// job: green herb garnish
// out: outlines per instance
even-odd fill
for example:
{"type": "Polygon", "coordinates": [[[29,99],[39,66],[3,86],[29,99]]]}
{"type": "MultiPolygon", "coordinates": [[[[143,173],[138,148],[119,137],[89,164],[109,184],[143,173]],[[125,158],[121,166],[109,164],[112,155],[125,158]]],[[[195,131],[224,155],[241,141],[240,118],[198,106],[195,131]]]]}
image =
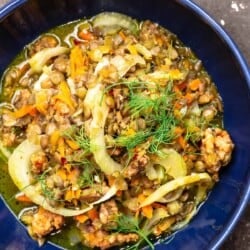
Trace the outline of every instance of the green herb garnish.
{"type": "Polygon", "coordinates": [[[50,200],[55,200],[55,195],[53,191],[54,190],[52,190],[47,186],[47,182],[46,179],[48,172],[52,169],[47,169],[47,170],[43,172],[39,177],[38,175],[38,181],[40,182],[41,190],[44,196],[50,200]]]}
{"type": "Polygon", "coordinates": [[[86,159],[85,160],[82,164],[83,169],[81,175],[79,177],[78,181],[78,185],[82,188],[88,187],[93,185],[94,183],[94,176],[97,175],[97,172],[95,168],[91,162],[86,159]]]}
{"type": "Polygon", "coordinates": [[[118,216],[116,222],[117,226],[114,228],[112,228],[112,231],[116,231],[122,233],[135,233],[139,235],[140,239],[140,240],[133,245],[126,249],[130,249],[130,250],[134,249],[139,249],[140,245],[145,241],[150,247],[151,249],[155,249],[153,244],[150,240],[149,238],[150,232],[145,230],[140,227],[140,222],[138,218],[131,216],[129,216],[122,214],[118,216]]]}
{"type": "Polygon", "coordinates": [[[86,134],[85,131],[84,127],[83,126],[79,129],[76,128],[78,127],[73,127],[64,131],[63,135],[67,138],[76,142],[80,148],[86,152],[90,152],[90,140],[86,134]]]}

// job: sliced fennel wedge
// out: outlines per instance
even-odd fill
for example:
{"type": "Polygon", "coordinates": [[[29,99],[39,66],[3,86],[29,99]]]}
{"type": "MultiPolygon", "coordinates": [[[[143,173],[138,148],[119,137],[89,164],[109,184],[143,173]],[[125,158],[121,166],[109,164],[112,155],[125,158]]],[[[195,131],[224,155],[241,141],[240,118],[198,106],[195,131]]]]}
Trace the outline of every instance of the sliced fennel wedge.
{"type": "Polygon", "coordinates": [[[139,28],[138,25],[137,21],[126,15],[114,12],[104,12],[97,15],[92,18],[93,27],[97,27],[101,29],[104,34],[113,34],[120,30],[122,28],[128,29],[129,30],[133,33],[137,33],[139,28]]]}
{"type": "Polygon", "coordinates": [[[18,188],[34,203],[53,213],[68,217],[69,216],[75,216],[86,212],[93,208],[93,206],[109,199],[116,194],[117,190],[115,186],[113,186],[109,189],[105,195],[98,200],[90,204],[86,207],[78,210],[70,209],[62,207],[52,207],[41,193],[40,183],[32,184],[32,177],[29,170],[30,158],[32,154],[40,150],[40,146],[32,143],[28,140],[25,140],[15,149],[13,153],[10,157],[8,163],[8,167],[9,173],[13,181],[18,188]]]}
{"type": "Polygon", "coordinates": [[[69,52],[69,48],[59,46],[51,48],[46,48],[38,52],[29,59],[29,63],[32,71],[36,73],[42,72],[43,67],[47,62],[50,59],[56,56],[58,56],[69,52]]]}
{"type": "Polygon", "coordinates": [[[170,181],[165,184],[164,184],[161,186],[151,194],[141,203],[140,207],[143,207],[151,204],[158,201],[163,197],[169,193],[179,188],[181,188],[191,184],[194,184],[198,182],[202,182],[206,181],[207,182],[211,182],[212,180],[210,176],[206,173],[201,173],[199,174],[195,173],[190,175],[182,177],[179,177],[174,180],[170,181]]]}
{"type": "Polygon", "coordinates": [[[184,176],[188,175],[187,174],[187,169],[186,164],[182,157],[176,150],[172,149],[163,149],[160,156],[157,156],[153,159],[154,163],[158,164],[164,167],[166,171],[166,173],[176,179],[176,178],[184,176]]]}
{"type": "Polygon", "coordinates": [[[116,171],[120,172],[122,170],[122,166],[111,158],[106,149],[105,139],[104,134],[104,128],[109,109],[105,101],[105,97],[103,93],[101,84],[97,84],[94,88],[88,90],[86,97],[84,101],[84,106],[90,109],[92,114],[92,120],[90,124],[89,132],[90,142],[90,149],[94,156],[95,161],[103,172],[108,175],[112,175],[116,171]]]}

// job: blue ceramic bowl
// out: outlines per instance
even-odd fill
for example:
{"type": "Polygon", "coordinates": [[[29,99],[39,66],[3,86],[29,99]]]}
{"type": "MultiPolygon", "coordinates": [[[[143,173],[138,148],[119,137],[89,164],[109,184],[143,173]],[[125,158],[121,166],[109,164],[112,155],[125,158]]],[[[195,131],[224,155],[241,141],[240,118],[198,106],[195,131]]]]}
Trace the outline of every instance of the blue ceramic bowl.
{"type": "MultiPolygon", "coordinates": [[[[139,19],[150,19],[159,23],[178,35],[185,44],[191,47],[202,61],[210,74],[213,78],[224,101],[225,119],[225,127],[229,131],[236,146],[231,164],[221,172],[221,181],[215,186],[208,199],[188,226],[157,246],[156,249],[182,250],[217,249],[230,232],[241,214],[247,202],[250,191],[250,79],[249,70],[237,47],[219,25],[201,9],[190,1],[186,0],[146,0],[63,0],[59,1],[53,0],[32,1],[16,0],[0,11],[0,75],[13,58],[22,48],[39,34],[54,26],[85,16],[89,17],[103,11],[114,11],[121,12],[139,19]]],[[[25,229],[7,207],[3,200],[0,200],[0,249],[9,249],[28,250],[39,249],[36,243],[28,237],[25,229]]],[[[57,249],[59,248],[47,242],[41,249],[57,249]]]]}

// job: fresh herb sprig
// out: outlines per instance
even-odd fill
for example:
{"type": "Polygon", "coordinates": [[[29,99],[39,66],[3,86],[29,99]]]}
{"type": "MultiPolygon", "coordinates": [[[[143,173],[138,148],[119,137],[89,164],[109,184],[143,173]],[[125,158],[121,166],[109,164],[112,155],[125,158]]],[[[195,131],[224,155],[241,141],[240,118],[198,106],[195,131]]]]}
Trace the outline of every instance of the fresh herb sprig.
{"type": "Polygon", "coordinates": [[[98,174],[97,171],[93,165],[89,160],[85,159],[85,161],[83,161],[81,167],[82,165],[83,169],[81,175],[79,177],[78,181],[78,185],[82,188],[89,187],[93,185],[95,181],[94,177],[99,175],[98,174]]]}
{"type": "Polygon", "coordinates": [[[87,153],[88,152],[90,152],[90,140],[87,135],[86,136],[85,130],[83,126],[79,129],[78,128],[73,126],[72,128],[68,129],[63,133],[64,137],[65,137],[74,141],[78,144],[79,147],[87,153]]]}
{"type": "Polygon", "coordinates": [[[163,111],[160,115],[156,117],[156,122],[159,124],[157,128],[152,133],[152,139],[150,144],[149,151],[151,153],[158,153],[160,145],[171,143],[175,137],[174,128],[175,127],[177,122],[174,116],[170,113],[169,114],[163,111]]]}
{"type": "Polygon", "coordinates": [[[138,242],[126,249],[130,249],[130,250],[134,249],[139,249],[140,245],[145,241],[149,246],[152,250],[155,249],[153,244],[150,240],[149,238],[150,232],[145,230],[140,227],[140,221],[138,218],[131,216],[129,216],[122,214],[118,216],[116,222],[116,227],[111,230],[122,233],[135,233],[139,235],[140,239],[138,242]]]}
{"type": "Polygon", "coordinates": [[[50,200],[55,200],[55,195],[53,191],[54,190],[52,190],[48,187],[46,179],[47,179],[48,172],[52,171],[50,170],[52,169],[47,169],[47,170],[43,172],[39,177],[38,175],[38,180],[40,184],[41,188],[41,190],[44,196],[50,200]]]}
{"type": "Polygon", "coordinates": [[[167,88],[163,88],[161,87],[155,88],[156,92],[154,97],[149,97],[151,96],[140,93],[134,93],[132,90],[130,93],[130,99],[128,104],[130,109],[131,114],[132,116],[136,116],[140,114],[145,115],[146,114],[150,116],[154,119],[155,116],[159,116],[162,112],[162,111],[166,111],[171,112],[171,108],[173,100],[174,100],[175,96],[174,92],[172,90],[172,82],[169,82],[166,87],[167,88]]]}
{"type": "Polygon", "coordinates": [[[133,149],[138,145],[141,144],[147,140],[151,134],[150,131],[140,131],[130,136],[121,136],[117,137],[115,141],[118,146],[125,147],[129,152],[133,149]]]}

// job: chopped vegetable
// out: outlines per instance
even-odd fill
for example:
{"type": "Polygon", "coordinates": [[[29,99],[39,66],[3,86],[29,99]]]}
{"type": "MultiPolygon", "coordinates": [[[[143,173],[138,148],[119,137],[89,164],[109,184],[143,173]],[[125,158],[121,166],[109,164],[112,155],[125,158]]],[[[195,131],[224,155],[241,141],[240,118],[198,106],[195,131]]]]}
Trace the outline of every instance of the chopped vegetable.
{"type": "Polygon", "coordinates": [[[97,84],[93,89],[89,89],[87,93],[86,97],[84,101],[85,105],[91,110],[93,118],[90,125],[90,148],[94,156],[96,162],[104,173],[108,175],[112,175],[115,171],[120,172],[122,168],[122,166],[113,160],[109,155],[106,150],[105,140],[104,135],[104,128],[108,112],[108,108],[105,102],[105,97],[103,97],[103,93],[101,89],[101,85],[97,84]]]}
{"type": "Polygon", "coordinates": [[[128,30],[133,33],[137,33],[138,31],[138,26],[137,22],[133,19],[125,15],[119,13],[111,12],[104,12],[92,18],[93,26],[93,27],[97,27],[101,29],[104,33],[105,34],[111,34],[115,33],[121,29],[122,28],[124,28],[128,30]]]}
{"type": "Polygon", "coordinates": [[[140,206],[141,207],[143,207],[152,204],[152,203],[157,201],[169,193],[179,188],[202,181],[211,182],[211,178],[207,173],[203,173],[199,174],[194,173],[188,176],[180,177],[179,177],[174,180],[170,181],[165,184],[161,186],[144,200],[140,206]]]}
{"type": "Polygon", "coordinates": [[[9,169],[9,173],[13,181],[18,188],[34,203],[53,213],[65,216],[76,216],[85,213],[93,208],[93,204],[94,205],[101,203],[109,199],[116,194],[117,190],[115,186],[111,187],[105,195],[98,200],[88,205],[84,208],[78,210],[70,209],[62,207],[52,207],[48,202],[46,198],[40,192],[39,183],[34,184],[32,183],[31,174],[29,168],[31,155],[40,150],[40,146],[32,143],[27,140],[25,140],[16,148],[10,157],[8,163],[9,169]]]}
{"type": "Polygon", "coordinates": [[[57,46],[58,47],[50,48],[46,48],[38,52],[29,59],[29,63],[32,71],[36,73],[40,73],[42,70],[44,65],[52,58],[60,55],[65,54],[69,52],[69,48],[57,46]]]}
{"type": "Polygon", "coordinates": [[[154,163],[163,166],[165,169],[166,173],[175,179],[179,177],[182,177],[186,175],[187,173],[187,168],[182,156],[177,152],[173,149],[162,149],[160,154],[153,159],[154,163]]]}

